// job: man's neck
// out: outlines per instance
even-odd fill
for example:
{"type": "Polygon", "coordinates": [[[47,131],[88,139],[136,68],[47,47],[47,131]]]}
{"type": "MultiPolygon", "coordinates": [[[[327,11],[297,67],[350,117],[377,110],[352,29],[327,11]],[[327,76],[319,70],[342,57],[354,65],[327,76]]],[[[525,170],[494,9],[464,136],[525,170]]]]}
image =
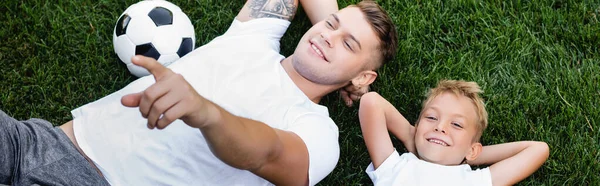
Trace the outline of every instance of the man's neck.
{"type": "Polygon", "coordinates": [[[282,60],[281,64],[285,70],[288,75],[300,90],[312,101],[317,104],[319,104],[320,100],[326,95],[340,88],[341,87],[330,85],[324,85],[315,83],[305,78],[297,72],[294,68],[292,64],[292,55],[282,60]]]}

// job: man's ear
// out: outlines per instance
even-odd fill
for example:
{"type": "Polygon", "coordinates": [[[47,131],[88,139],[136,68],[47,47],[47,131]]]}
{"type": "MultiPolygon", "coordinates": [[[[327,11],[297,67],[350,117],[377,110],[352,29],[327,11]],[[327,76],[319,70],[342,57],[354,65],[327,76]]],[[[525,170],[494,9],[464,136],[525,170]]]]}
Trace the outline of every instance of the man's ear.
{"type": "Polygon", "coordinates": [[[363,87],[368,86],[374,82],[377,76],[378,76],[376,72],[371,70],[367,70],[360,72],[356,77],[351,80],[351,82],[354,86],[359,87],[363,87]]]}
{"type": "Polygon", "coordinates": [[[481,154],[482,148],[482,144],[478,142],[472,144],[469,152],[465,158],[468,160],[466,161],[472,161],[476,159],[481,154]]]}

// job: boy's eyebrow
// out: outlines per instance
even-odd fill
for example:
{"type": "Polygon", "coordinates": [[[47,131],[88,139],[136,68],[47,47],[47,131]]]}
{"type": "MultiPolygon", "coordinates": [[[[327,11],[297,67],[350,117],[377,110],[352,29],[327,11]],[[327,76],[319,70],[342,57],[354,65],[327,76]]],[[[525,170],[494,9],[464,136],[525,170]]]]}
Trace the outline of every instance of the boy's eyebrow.
{"type": "MultiPolygon", "coordinates": [[[[461,118],[466,120],[467,118],[466,116],[460,113],[454,113],[450,116],[455,117],[461,118]]],[[[436,111],[436,112],[440,112],[440,109],[438,107],[434,106],[428,106],[430,107],[424,110],[426,111],[428,109],[432,109],[436,111]]]]}
{"type": "MultiPolygon", "coordinates": [[[[359,50],[362,50],[362,47],[360,42],[351,34],[349,34],[350,38],[356,42],[359,48],[359,50]]],[[[340,20],[336,14],[331,14],[331,15],[340,26],[341,24],[340,20]]]]}

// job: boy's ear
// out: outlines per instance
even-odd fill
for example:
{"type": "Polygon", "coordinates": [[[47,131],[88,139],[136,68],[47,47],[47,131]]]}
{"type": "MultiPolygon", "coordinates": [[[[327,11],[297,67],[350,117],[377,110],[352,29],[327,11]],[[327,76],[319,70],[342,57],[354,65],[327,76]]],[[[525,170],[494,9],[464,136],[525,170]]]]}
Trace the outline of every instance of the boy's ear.
{"type": "Polygon", "coordinates": [[[467,161],[472,161],[476,159],[480,154],[482,150],[482,144],[478,142],[472,144],[469,152],[466,157],[467,161]]]}
{"type": "Polygon", "coordinates": [[[351,80],[351,82],[354,86],[359,87],[363,87],[368,86],[374,82],[377,76],[378,76],[376,72],[371,70],[367,70],[360,72],[356,77],[351,80]]]}

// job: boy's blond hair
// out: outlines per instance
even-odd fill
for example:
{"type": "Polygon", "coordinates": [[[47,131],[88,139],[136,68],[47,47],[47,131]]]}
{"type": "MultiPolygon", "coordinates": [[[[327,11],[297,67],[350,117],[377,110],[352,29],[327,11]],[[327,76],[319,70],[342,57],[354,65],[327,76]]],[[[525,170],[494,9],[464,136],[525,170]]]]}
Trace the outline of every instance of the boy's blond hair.
{"type": "Polygon", "coordinates": [[[426,100],[423,103],[423,108],[427,105],[436,97],[446,92],[451,92],[457,95],[461,95],[469,98],[476,108],[476,112],[478,119],[476,126],[477,128],[477,132],[474,138],[475,141],[479,141],[484,131],[487,127],[488,123],[488,116],[487,112],[485,108],[484,100],[478,95],[483,92],[480,87],[476,82],[468,82],[460,80],[440,80],[435,88],[430,89],[426,96],[427,96],[426,100]]]}

